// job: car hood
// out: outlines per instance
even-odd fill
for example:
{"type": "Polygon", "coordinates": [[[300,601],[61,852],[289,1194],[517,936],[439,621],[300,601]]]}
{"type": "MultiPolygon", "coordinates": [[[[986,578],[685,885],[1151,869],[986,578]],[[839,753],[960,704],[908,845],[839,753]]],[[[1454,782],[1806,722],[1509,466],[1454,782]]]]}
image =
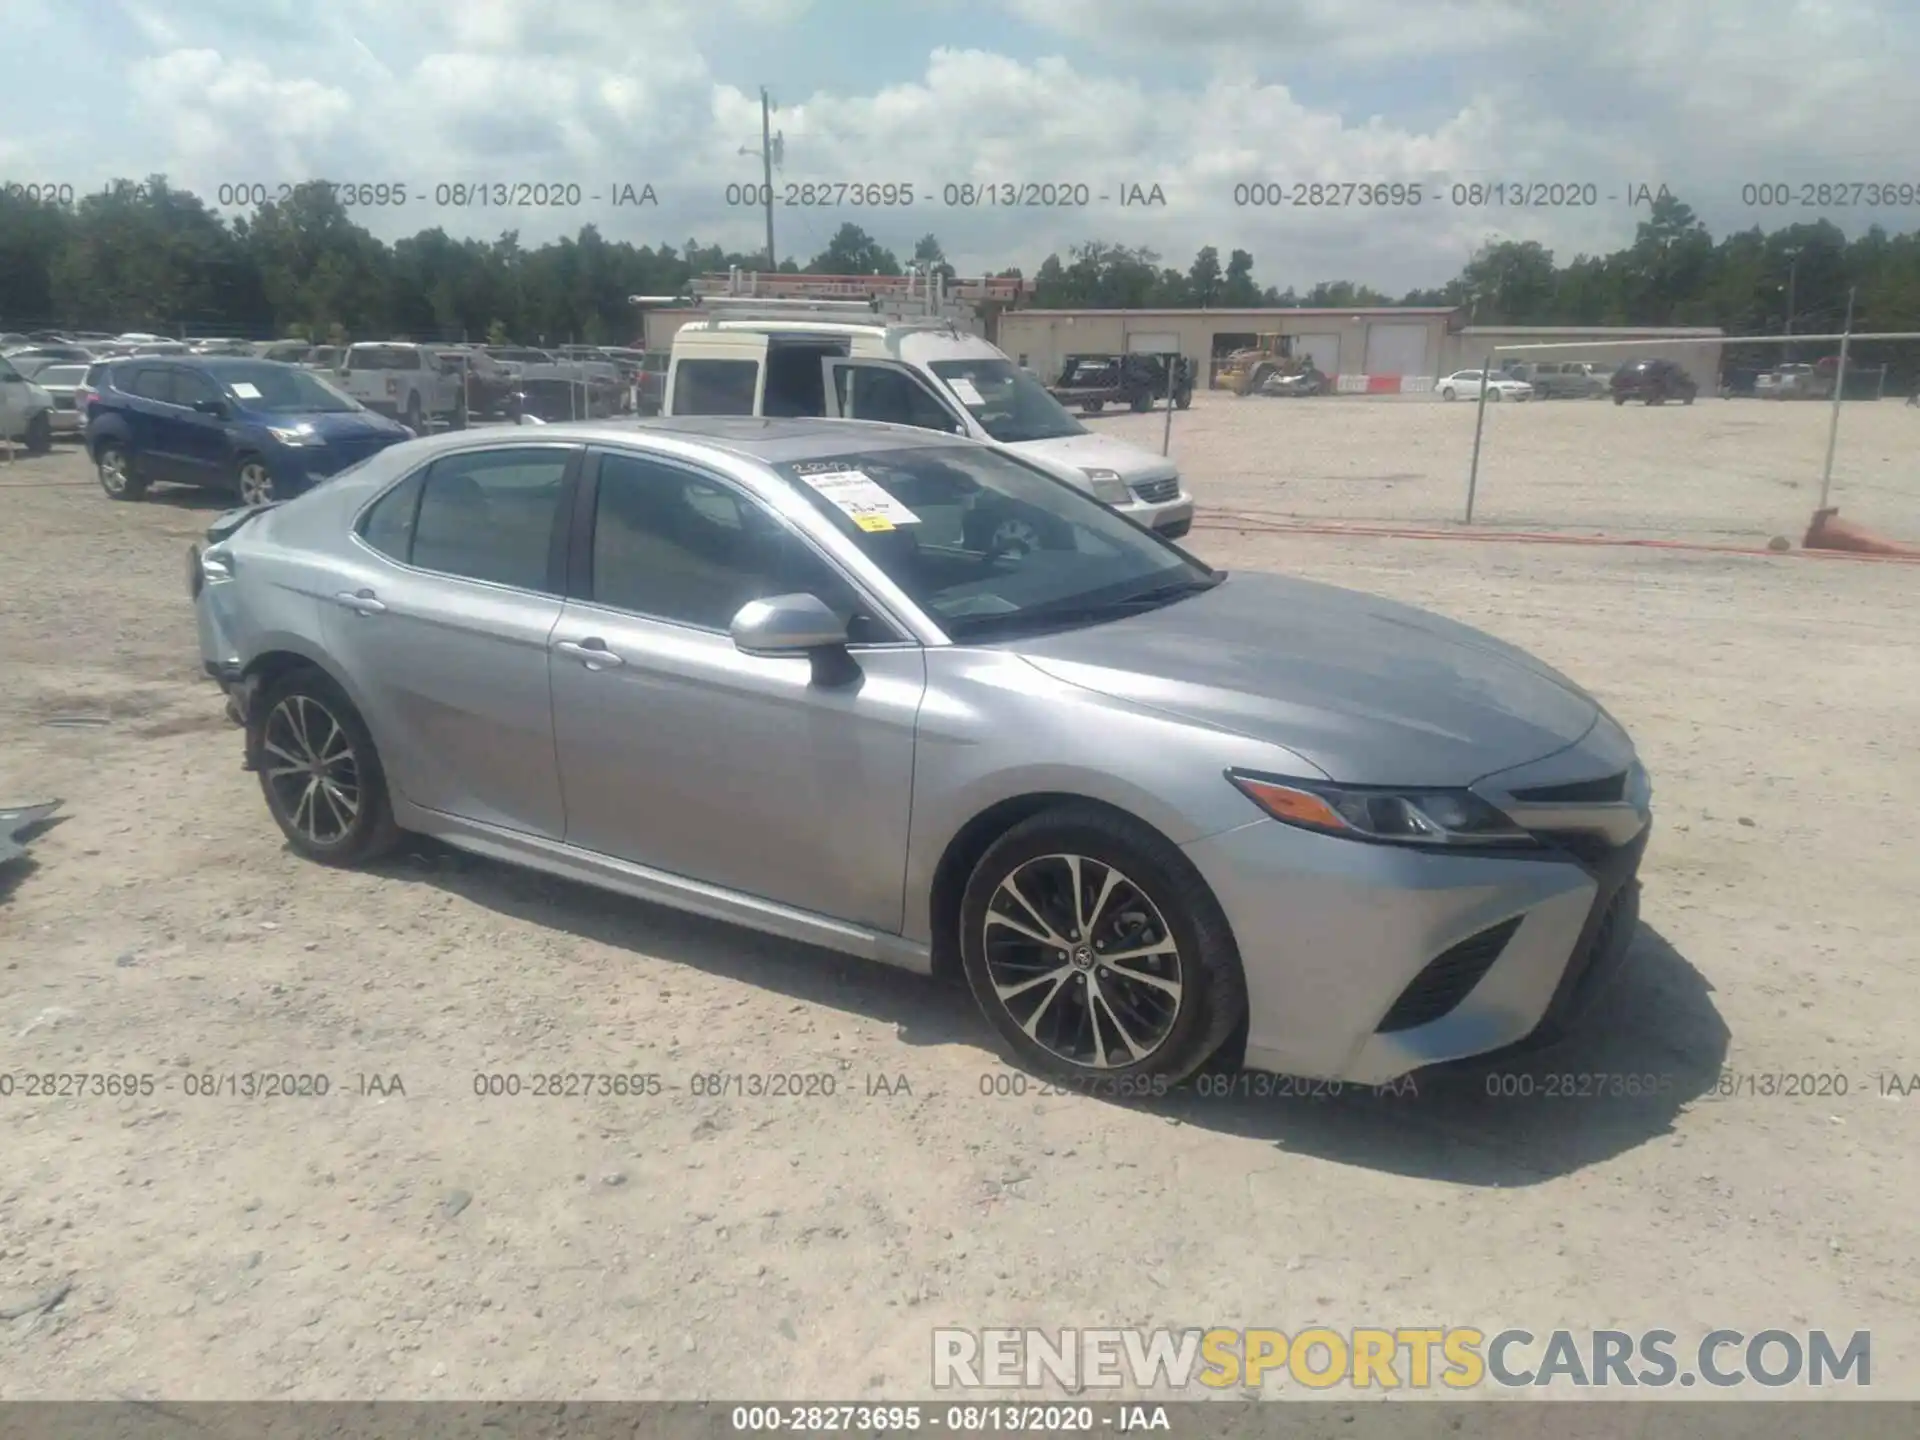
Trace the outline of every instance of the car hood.
{"type": "Polygon", "coordinates": [[[257,423],[276,428],[308,427],[322,440],[329,443],[372,435],[398,435],[406,429],[403,425],[370,411],[345,412],[283,412],[271,414],[255,412],[254,417],[257,423]]]}
{"type": "Polygon", "coordinates": [[[1014,442],[1006,447],[1016,455],[1032,457],[1083,472],[1088,469],[1105,469],[1115,471],[1129,484],[1179,477],[1177,468],[1169,459],[1110,435],[1089,433],[1041,440],[1014,442]]]}
{"type": "Polygon", "coordinates": [[[1461,787],[1492,773],[1545,757],[1583,739],[1601,712],[1597,703],[1573,682],[1516,647],[1430,612],[1355,591],[1276,575],[1236,572],[1212,590],[1139,614],[1078,630],[1008,642],[1026,661],[1057,680],[1227,731],[1284,746],[1340,783],[1461,787]]]}

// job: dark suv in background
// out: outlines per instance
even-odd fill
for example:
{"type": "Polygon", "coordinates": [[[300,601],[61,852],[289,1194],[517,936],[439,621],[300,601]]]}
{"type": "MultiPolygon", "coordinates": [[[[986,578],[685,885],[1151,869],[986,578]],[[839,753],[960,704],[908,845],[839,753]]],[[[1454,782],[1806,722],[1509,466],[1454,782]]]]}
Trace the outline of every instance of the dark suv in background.
{"type": "Polygon", "coordinates": [[[286,499],[389,446],[413,437],[408,427],[374,413],[313,372],[295,366],[248,358],[134,358],[92,366],[80,391],[88,449],[106,494],[116,500],[139,500],[155,482],[232,491],[244,505],[286,499]]]}
{"type": "Polygon", "coordinates": [[[1612,399],[1616,405],[1622,405],[1631,399],[1639,399],[1652,406],[1676,399],[1689,406],[1697,396],[1698,385],[1677,363],[1664,359],[1645,359],[1627,362],[1614,372],[1611,382],[1612,399]]]}

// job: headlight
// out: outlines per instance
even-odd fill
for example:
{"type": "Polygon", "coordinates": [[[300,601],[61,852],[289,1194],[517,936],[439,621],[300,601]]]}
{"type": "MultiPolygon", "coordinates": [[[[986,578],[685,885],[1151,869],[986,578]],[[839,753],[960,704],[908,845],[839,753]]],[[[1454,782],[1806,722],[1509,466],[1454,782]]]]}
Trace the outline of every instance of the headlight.
{"type": "Polygon", "coordinates": [[[299,427],[268,427],[268,432],[276,441],[291,446],[302,446],[318,443],[318,437],[310,426],[299,427]]]}
{"type": "Polygon", "coordinates": [[[1085,469],[1085,473],[1088,479],[1091,492],[1096,498],[1111,505],[1126,504],[1132,500],[1132,492],[1118,472],[1107,469],[1085,469]]]}
{"type": "Polygon", "coordinates": [[[1267,814],[1289,825],[1355,839],[1414,845],[1460,847],[1534,845],[1538,841],[1492,805],[1464,790],[1418,790],[1336,786],[1320,782],[1229,771],[1228,778],[1267,814]]]}

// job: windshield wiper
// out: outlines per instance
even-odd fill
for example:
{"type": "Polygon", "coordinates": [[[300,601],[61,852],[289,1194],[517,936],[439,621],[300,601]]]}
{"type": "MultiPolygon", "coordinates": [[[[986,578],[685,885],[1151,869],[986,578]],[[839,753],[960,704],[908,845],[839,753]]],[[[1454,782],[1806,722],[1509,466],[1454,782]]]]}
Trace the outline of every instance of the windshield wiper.
{"type": "Polygon", "coordinates": [[[1099,622],[1159,607],[1185,597],[1212,589],[1226,578],[1226,572],[1218,571],[1208,578],[1175,581],[1105,600],[1045,605],[1003,615],[968,617],[973,622],[952,633],[969,637],[1035,628],[1043,629],[1099,622]]]}

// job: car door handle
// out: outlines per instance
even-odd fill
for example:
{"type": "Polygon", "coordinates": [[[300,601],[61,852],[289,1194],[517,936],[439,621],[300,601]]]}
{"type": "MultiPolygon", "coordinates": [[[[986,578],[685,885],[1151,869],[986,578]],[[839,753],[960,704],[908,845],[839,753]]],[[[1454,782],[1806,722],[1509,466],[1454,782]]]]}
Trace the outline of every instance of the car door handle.
{"type": "Polygon", "coordinates": [[[356,592],[341,592],[335,596],[337,602],[365,616],[375,615],[385,613],[388,607],[368,589],[356,592]]]}
{"type": "Polygon", "coordinates": [[[554,647],[559,652],[580,660],[590,668],[611,667],[624,664],[623,658],[607,649],[604,643],[594,636],[582,642],[558,641],[554,647]]]}

